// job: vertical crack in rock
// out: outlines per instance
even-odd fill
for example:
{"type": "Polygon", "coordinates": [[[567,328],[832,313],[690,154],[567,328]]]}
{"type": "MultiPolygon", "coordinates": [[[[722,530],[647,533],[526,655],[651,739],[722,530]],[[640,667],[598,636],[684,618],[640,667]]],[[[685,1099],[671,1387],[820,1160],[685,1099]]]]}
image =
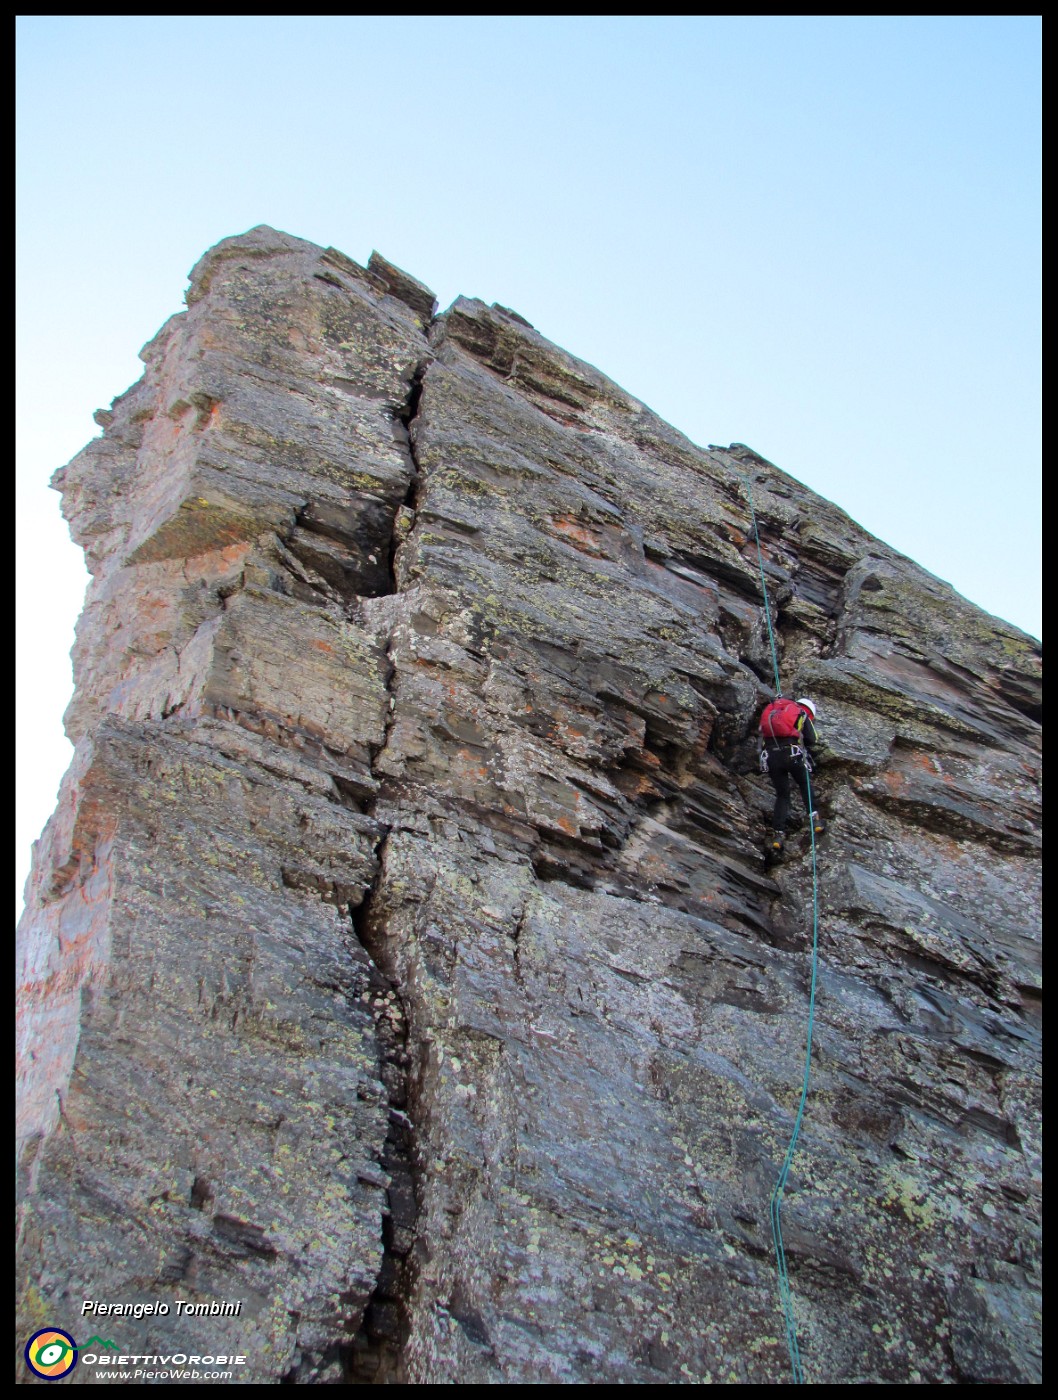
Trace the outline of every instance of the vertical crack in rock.
{"type": "MultiPolygon", "coordinates": [[[[382,1232],[383,1253],[375,1288],[353,1341],[345,1350],[345,1373],[349,1382],[381,1384],[402,1382],[401,1353],[409,1332],[407,1301],[411,1285],[411,1252],[417,1236],[418,1204],[414,1117],[410,1097],[409,1009],[400,993],[400,977],[387,956],[385,932],[374,922],[375,896],[384,877],[387,830],[377,848],[378,873],[360,904],[348,910],[356,938],[370,959],[371,979],[366,996],[374,1015],[380,1054],[380,1076],[388,1099],[389,1123],[381,1158],[379,1182],[386,1184],[387,1202],[382,1232]]],[[[395,514],[389,554],[390,593],[400,592],[395,556],[414,523],[421,479],[413,429],[430,360],[425,358],[416,366],[406,402],[394,416],[406,446],[412,470],[405,499],[395,514]]],[[[383,742],[372,759],[373,765],[386,748],[394,720],[396,667],[390,646],[386,682],[388,698],[383,742]]]]}
{"type": "Polygon", "coordinates": [[[383,1254],[374,1291],[366,1307],[360,1328],[346,1352],[346,1379],[356,1383],[392,1383],[401,1381],[401,1351],[408,1334],[406,1302],[411,1282],[410,1256],[417,1236],[418,1200],[413,1113],[409,1089],[410,1080],[409,1029],[407,1006],[385,954],[385,934],[372,923],[372,898],[383,875],[384,841],[377,881],[359,907],[349,911],[356,936],[371,960],[372,973],[368,996],[374,1014],[380,1053],[380,1076],[388,1097],[389,1125],[379,1164],[381,1172],[375,1184],[384,1184],[388,1195],[382,1233],[383,1254]]]}
{"type": "Polygon", "coordinates": [[[423,390],[423,382],[432,359],[428,357],[421,360],[415,367],[407,400],[394,416],[394,422],[407,453],[411,470],[411,474],[404,500],[395,513],[388,559],[390,582],[389,592],[396,593],[401,591],[397,568],[397,553],[407,538],[415,522],[421,478],[421,472],[414,438],[413,423],[418,414],[423,390]]]}

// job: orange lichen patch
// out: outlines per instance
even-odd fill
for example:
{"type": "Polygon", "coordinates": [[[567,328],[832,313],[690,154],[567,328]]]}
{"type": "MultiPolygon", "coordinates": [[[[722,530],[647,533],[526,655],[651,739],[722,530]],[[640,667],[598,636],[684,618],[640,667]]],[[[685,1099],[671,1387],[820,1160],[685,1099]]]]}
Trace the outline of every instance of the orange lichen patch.
{"type": "Polygon", "coordinates": [[[679,704],[664,692],[653,691],[646,694],[645,701],[647,705],[666,714],[674,715],[679,713],[679,704]]]}
{"type": "Polygon", "coordinates": [[[334,654],[334,647],[329,643],[322,640],[314,639],[311,643],[312,647],[322,652],[330,654],[334,654]]]}
{"type": "Polygon", "coordinates": [[[897,771],[889,770],[882,775],[884,783],[891,795],[895,797],[901,795],[907,786],[907,781],[904,775],[897,771]]]}
{"type": "Polygon", "coordinates": [[[904,760],[905,766],[911,766],[928,774],[931,779],[939,777],[944,784],[948,786],[956,785],[957,779],[949,772],[945,772],[939,760],[933,755],[924,751],[918,751],[905,756],[904,760]]]}
{"type": "Polygon", "coordinates": [[[458,757],[463,761],[465,776],[484,782],[488,781],[491,776],[487,765],[481,762],[480,753],[467,748],[463,748],[458,751],[458,757]]]}
{"type": "Polygon", "coordinates": [[[616,776],[615,782],[619,789],[628,796],[634,799],[653,798],[662,796],[661,790],[648,775],[628,772],[624,772],[616,776]]]}
{"type": "Polygon", "coordinates": [[[550,516],[550,522],[553,530],[579,550],[597,557],[605,553],[600,532],[592,527],[585,525],[570,515],[550,516]]]}
{"type": "Polygon", "coordinates": [[[220,543],[214,548],[185,559],[164,560],[159,562],[162,567],[166,566],[182,574],[186,580],[221,578],[232,573],[237,566],[243,562],[252,547],[253,540],[242,537],[232,542],[220,543]]]}
{"type": "Polygon", "coordinates": [[[916,766],[930,772],[939,772],[939,766],[934,758],[926,752],[919,752],[911,755],[909,761],[916,766]]]}
{"type": "Polygon", "coordinates": [[[462,771],[469,775],[486,778],[490,777],[487,763],[483,761],[481,747],[474,747],[464,746],[455,751],[457,757],[463,765],[462,771]]]}
{"type": "Polygon", "coordinates": [[[664,854],[656,851],[652,851],[645,854],[639,865],[639,873],[645,879],[656,882],[665,879],[670,872],[666,858],[664,854]]]}
{"type": "MultiPolygon", "coordinates": [[[[714,719],[710,715],[704,722],[699,731],[699,736],[691,751],[693,758],[697,760],[706,760],[710,757],[708,753],[708,747],[714,728],[714,719]]],[[[719,763],[713,762],[709,766],[713,767],[714,771],[722,767],[719,763]]]]}
{"type": "Polygon", "coordinates": [[[168,620],[176,611],[172,597],[166,594],[150,594],[145,591],[140,594],[136,610],[137,620],[145,625],[163,618],[168,620]]]}
{"type": "Polygon", "coordinates": [[[748,537],[735,527],[725,523],[722,528],[727,538],[738,547],[741,547],[747,543],[748,537]]]}
{"type": "Polygon", "coordinates": [[[572,817],[560,816],[555,819],[555,825],[564,832],[569,835],[577,836],[579,828],[578,824],[572,817]]]}
{"type": "Polygon", "coordinates": [[[252,541],[242,540],[233,544],[225,546],[214,554],[218,562],[227,567],[239,562],[250,552],[252,541]]]}

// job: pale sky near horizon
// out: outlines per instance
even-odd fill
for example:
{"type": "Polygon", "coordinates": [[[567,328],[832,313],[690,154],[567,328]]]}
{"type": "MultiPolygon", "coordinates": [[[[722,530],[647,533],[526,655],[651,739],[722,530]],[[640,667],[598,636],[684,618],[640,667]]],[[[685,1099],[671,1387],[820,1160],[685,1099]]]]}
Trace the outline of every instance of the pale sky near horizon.
{"type": "Polygon", "coordinates": [[[16,559],[17,893],[72,752],[60,728],[71,685],[68,654],[87,579],[47,479],[98,432],[91,416],[141,375],[138,350],[181,305],[188,270],[211,244],[263,222],[366,261],[373,248],[430,285],[445,308],[459,293],[511,306],[561,347],[595,365],[699,443],[745,442],[988,611],[1041,636],[1040,256],[1041,26],[1040,17],[607,17],[547,18],[30,16],[17,19],[17,374],[16,559]]]}

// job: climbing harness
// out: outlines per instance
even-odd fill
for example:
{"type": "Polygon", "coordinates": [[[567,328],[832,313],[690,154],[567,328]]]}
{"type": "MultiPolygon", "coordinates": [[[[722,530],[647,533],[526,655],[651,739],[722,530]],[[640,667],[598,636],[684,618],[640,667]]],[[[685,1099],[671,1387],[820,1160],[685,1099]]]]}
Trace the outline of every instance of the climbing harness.
{"type": "MultiPolygon", "coordinates": [[[[809,776],[813,770],[810,756],[805,748],[795,744],[785,750],[791,759],[801,758],[809,776]]],[[[769,773],[769,751],[765,746],[760,753],[760,772],[765,775],[769,773]]]]}
{"type": "MultiPolygon", "coordinates": [[[[770,1199],[769,1212],[778,1273],[779,1289],[784,1315],[787,1341],[794,1383],[805,1384],[805,1375],[801,1359],[781,1227],[781,1204],[802,1124],[809,1085],[818,967],[818,889],[815,812],[810,779],[811,766],[803,749],[795,745],[790,756],[804,754],[809,807],[809,828],[811,836],[813,909],[811,975],[805,1056],[801,1095],[789,1143],[779,1175],[770,1199]]],[[[772,624],[756,515],[753,502],[752,485],[748,473],[743,472],[752,519],[774,672],[776,698],[782,695],[775,639],[772,624]]],[[[762,771],[766,772],[766,749],[762,754],[762,771]]]]}

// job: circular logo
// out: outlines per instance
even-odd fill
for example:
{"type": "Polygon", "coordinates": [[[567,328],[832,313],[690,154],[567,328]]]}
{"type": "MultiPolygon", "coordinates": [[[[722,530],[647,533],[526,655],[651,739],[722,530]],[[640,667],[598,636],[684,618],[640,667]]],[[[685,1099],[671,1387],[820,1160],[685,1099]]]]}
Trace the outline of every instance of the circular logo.
{"type": "Polygon", "coordinates": [[[56,1328],[44,1328],[33,1335],[26,1344],[25,1357],[27,1365],[35,1375],[50,1380],[59,1379],[67,1375],[77,1363],[77,1348],[73,1338],[66,1332],[56,1328]]]}

